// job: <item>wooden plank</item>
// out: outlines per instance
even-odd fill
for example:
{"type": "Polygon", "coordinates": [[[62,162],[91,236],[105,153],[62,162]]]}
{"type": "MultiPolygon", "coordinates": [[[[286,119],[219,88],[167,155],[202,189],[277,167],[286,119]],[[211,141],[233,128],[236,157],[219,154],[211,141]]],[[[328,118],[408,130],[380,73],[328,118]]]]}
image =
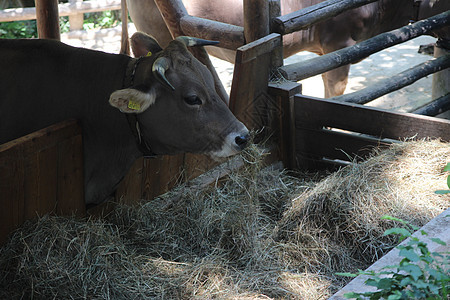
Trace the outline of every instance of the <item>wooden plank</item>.
{"type": "Polygon", "coordinates": [[[294,103],[295,107],[296,128],[300,128],[332,127],[371,135],[384,138],[399,139],[412,137],[421,138],[429,137],[436,138],[440,138],[445,141],[450,141],[450,121],[426,116],[422,116],[408,113],[401,113],[355,104],[350,104],[300,95],[296,95],[294,103]]]}
{"type": "Polygon", "coordinates": [[[386,33],[381,34],[352,46],[348,47],[305,61],[281,67],[279,70],[285,78],[294,81],[299,81],[317,75],[347,64],[356,62],[367,57],[372,54],[387,48],[404,42],[418,36],[431,33],[434,30],[446,26],[450,24],[450,10],[427,19],[423,20],[417,22],[386,33]]]}
{"type": "Polygon", "coordinates": [[[59,16],[58,7],[58,0],[35,0],[36,11],[37,29],[39,38],[44,39],[51,39],[60,40],[59,16]]]}
{"type": "Polygon", "coordinates": [[[32,219],[43,214],[54,211],[57,200],[57,178],[58,174],[57,170],[58,160],[58,153],[57,144],[53,144],[41,150],[38,147],[35,152],[21,158],[24,162],[26,173],[25,172],[24,189],[25,196],[24,199],[24,220],[32,219]]]}
{"type": "Polygon", "coordinates": [[[281,36],[277,34],[272,34],[268,36],[239,48],[237,51],[231,92],[230,97],[230,109],[248,128],[253,129],[261,128],[268,124],[267,106],[268,102],[273,101],[271,97],[268,93],[268,84],[270,64],[270,53],[275,49],[282,46],[281,41],[281,36]]]}
{"type": "Polygon", "coordinates": [[[82,138],[81,134],[64,140],[58,144],[58,151],[57,180],[57,184],[58,188],[57,192],[56,213],[59,215],[67,215],[84,216],[86,213],[86,206],[84,200],[84,175],[82,138]]]}
{"type": "Polygon", "coordinates": [[[82,143],[81,130],[75,120],[68,120],[54,125],[7,143],[0,145],[0,207],[0,243],[5,241],[7,234],[28,219],[48,213],[55,213],[71,214],[75,212],[79,215],[84,215],[85,207],[83,188],[83,178],[82,143]],[[60,210],[56,209],[58,204],[63,204],[60,210]]]}
{"type": "Polygon", "coordinates": [[[137,203],[142,198],[142,194],[143,168],[144,168],[143,164],[144,158],[142,157],[136,160],[118,186],[115,193],[115,201],[121,204],[132,205],[137,203]]]}
{"type": "Polygon", "coordinates": [[[24,156],[30,155],[36,151],[35,149],[44,149],[53,145],[58,141],[63,140],[70,137],[81,134],[81,129],[78,125],[76,120],[68,120],[50,126],[29,134],[27,135],[0,145],[0,153],[8,151],[16,151],[20,148],[24,156]]]}
{"type": "Polygon", "coordinates": [[[195,154],[187,153],[185,155],[184,166],[185,180],[190,181],[194,179],[217,166],[219,163],[218,161],[211,158],[206,155],[202,154],[195,154]]]}
{"type": "Polygon", "coordinates": [[[180,155],[164,156],[144,160],[143,179],[143,184],[142,199],[151,199],[166,192],[174,186],[180,180],[181,172],[184,162],[184,154],[178,154],[180,155]]]}
{"type": "Polygon", "coordinates": [[[16,150],[18,151],[6,151],[0,154],[0,208],[0,245],[4,243],[9,233],[16,229],[19,225],[23,223],[24,193],[24,185],[23,187],[25,170],[23,163],[21,149],[16,150]]]}

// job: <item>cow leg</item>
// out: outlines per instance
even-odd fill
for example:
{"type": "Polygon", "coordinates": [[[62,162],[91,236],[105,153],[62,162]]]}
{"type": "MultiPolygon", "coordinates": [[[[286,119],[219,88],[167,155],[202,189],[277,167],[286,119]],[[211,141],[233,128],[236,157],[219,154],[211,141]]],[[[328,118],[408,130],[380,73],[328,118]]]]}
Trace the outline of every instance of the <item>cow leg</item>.
{"type": "Polygon", "coordinates": [[[322,74],[322,78],[324,83],[325,93],[325,98],[328,98],[341,95],[344,93],[348,80],[348,76],[350,68],[350,65],[345,65],[322,74]]]}

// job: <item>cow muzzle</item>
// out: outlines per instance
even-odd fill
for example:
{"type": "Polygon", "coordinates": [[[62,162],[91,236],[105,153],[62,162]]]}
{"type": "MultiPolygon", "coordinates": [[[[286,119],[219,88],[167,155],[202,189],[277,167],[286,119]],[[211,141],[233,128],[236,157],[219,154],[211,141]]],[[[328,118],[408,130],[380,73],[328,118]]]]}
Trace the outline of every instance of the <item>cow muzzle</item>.
{"type": "Polygon", "coordinates": [[[248,129],[243,125],[241,130],[232,132],[227,135],[224,142],[223,146],[220,150],[211,152],[210,155],[214,157],[222,157],[220,158],[231,156],[238,153],[244,149],[248,145],[250,141],[250,137],[248,129]]]}

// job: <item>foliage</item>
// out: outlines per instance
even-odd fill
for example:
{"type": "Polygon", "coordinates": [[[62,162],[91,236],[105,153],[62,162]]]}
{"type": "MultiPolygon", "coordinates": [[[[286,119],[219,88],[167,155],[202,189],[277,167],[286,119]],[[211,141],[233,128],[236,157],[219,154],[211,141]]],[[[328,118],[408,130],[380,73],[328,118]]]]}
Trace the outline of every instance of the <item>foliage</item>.
{"type": "MultiPolygon", "coordinates": [[[[437,194],[446,194],[450,193],[450,190],[449,190],[438,190],[434,192],[437,194]]],[[[444,171],[450,171],[450,163],[447,163],[446,168],[445,166],[444,171]]],[[[447,185],[449,188],[450,189],[450,174],[447,178],[447,185]]]]}
{"type": "Polygon", "coordinates": [[[104,11],[102,12],[90,13],[86,13],[84,22],[83,27],[84,30],[88,30],[96,28],[109,28],[117,26],[119,22],[120,18],[119,11],[104,11]]]}
{"type": "MultiPolygon", "coordinates": [[[[450,282],[450,277],[448,273],[450,253],[444,253],[430,252],[426,243],[410,234],[418,228],[400,219],[384,215],[383,219],[393,220],[401,223],[410,228],[392,228],[385,231],[384,235],[398,234],[400,242],[409,237],[410,239],[406,245],[400,245],[396,248],[400,250],[399,255],[403,258],[398,265],[388,266],[384,267],[381,272],[359,270],[358,274],[346,273],[338,273],[342,276],[355,277],[359,275],[366,275],[371,276],[365,281],[365,285],[377,287],[377,291],[373,292],[357,293],[353,292],[343,295],[347,298],[366,299],[387,299],[391,300],[398,299],[445,299],[449,296],[450,282]]],[[[430,240],[441,245],[447,244],[438,238],[430,238],[430,240]]],[[[426,232],[420,231],[421,235],[426,236],[426,232]]]]}
{"type": "Polygon", "coordinates": [[[30,20],[28,21],[24,21],[4,22],[0,23],[0,38],[37,38],[37,33],[36,20],[30,20]]]}

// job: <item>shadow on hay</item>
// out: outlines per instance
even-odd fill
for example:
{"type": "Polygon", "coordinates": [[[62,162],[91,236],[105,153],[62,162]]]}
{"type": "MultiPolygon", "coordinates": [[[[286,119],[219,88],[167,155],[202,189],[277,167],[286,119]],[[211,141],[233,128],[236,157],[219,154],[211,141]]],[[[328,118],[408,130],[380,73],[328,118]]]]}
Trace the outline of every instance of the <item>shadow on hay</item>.
{"type": "Polygon", "coordinates": [[[421,226],[445,207],[445,199],[437,198],[431,193],[443,178],[442,161],[450,155],[448,145],[437,142],[423,142],[420,147],[415,143],[379,152],[367,161],[339,171],[322,180],[316,175],[298,173],[294,176],[283,171],[262,167],[263,154],[254,146],[244,154],[245,167],[218,185],[199,190],[180,185],[169,193],[135,207],[121,206],[103,220],[83,220],[46,216],[19,229],[0,251],[0,298],[11,299],[45,298],[70,299],[181,299],[223,298],[256,299],[278,298],[325,299],[345,283],[346,279],[338,278],[333,273],[363,268],[394,245],[394,241],[380,237],[385,228],[393,226],[379,220],[380,215],[391,214],[421,226]],[[423,184],[410,185],[419,178],[427,181],[423,184]]]}

